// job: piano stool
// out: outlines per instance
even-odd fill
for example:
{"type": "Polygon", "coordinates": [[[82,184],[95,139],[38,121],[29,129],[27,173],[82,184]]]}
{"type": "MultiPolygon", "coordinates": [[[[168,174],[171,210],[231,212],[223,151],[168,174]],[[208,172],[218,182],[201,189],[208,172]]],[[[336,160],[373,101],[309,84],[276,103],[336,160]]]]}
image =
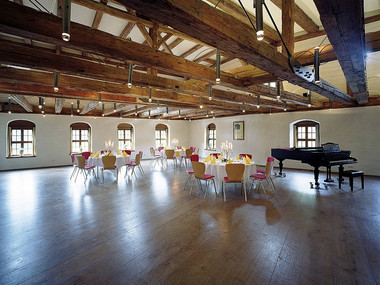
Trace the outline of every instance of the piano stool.
{"type": "MultiPolygon", "coordinates": [[[[363,171],[355,170],[346,170],[348,171],[343,171],[342,176],[343,177],[349,177],[349,181],[351,189],[352,192],[353,190],[353,178],[356,177],[361,177],[362,189],[364,189],[364,173],[363,171]]],[[[340,176],[339,181],[339,189],[341,189],[341,182],[342,180],[340,176]]]]}

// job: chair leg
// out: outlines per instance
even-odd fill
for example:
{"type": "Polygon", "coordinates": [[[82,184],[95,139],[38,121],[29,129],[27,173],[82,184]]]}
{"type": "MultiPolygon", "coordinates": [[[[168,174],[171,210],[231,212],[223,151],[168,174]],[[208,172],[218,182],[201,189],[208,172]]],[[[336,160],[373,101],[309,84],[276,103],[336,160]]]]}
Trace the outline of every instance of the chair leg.
{"type": "Polygon", "coordinates": [[[245,201],[247,201],[247,197],[246,188],[244,180],[241,182],[244,192],[245,201]]]}
{"type": "Polygon", "coordinates": [[[217,197],[217,193],[215,181],[213,178],[212,181],[214,186],[214,190],[217,197]]]}
{"type": "Polygon", "coordinates": [[[225,186],[226,186],[224,180],[222,183],[222,189],[224,200],[225,203],[226,201],[225,186]]]}
{"type": "Polygon", "coordinates": [[[74,168],[70,177],[70,181],[76,172],[78,168],[77,166],[74,166],[74,168]]]}

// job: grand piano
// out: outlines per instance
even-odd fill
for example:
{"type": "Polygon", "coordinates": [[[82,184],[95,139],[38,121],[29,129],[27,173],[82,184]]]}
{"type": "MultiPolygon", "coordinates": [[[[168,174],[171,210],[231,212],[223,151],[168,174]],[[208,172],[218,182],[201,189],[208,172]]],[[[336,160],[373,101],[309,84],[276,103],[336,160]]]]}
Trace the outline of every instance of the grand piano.
{"type": "MultiPolygon", "coordinates": [[[[323,166],[327,168],[327,177],[325,181],[328,182],[334,181],[331,178],[331,166],[339,166],[339,173],[343,173],[343,165],[348,164],[356,163],[357,159],[350,156],[351,151],[341,151],[339,145],[334,143],[329,142],[324,144],[320,147],[306,148],[273,148],[271,151],[271,156],[279,160],[279,164],[280,170],[279,175],[283,177],[283,161],[286,159],[296,160],[300,160],[302,163],[306,163],[314,167],[314,174],[315,184],[318,188],[319,184],[318,180],[319,178],[319,167],[323,166]]],[[[339,179],[341,179],[341,175],[339,175],[339,179]]]]}

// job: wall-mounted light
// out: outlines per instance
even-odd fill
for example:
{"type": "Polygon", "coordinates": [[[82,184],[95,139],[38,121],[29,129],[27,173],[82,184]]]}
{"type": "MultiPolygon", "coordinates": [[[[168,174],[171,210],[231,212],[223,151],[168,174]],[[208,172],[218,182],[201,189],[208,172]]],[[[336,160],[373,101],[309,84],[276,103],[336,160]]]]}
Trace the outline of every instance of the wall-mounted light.
{"type": "Polygon", "coordinates": [[[220,51],[221,50],[217,49],[216,54],[216,83],[220,83],[220,51]]]}
{"type": "Polygon", "coordinates": [[[80,100],[77,100],[77,113],[81,112],[80,111],[80,100]]]}
{"type": "Polygon", "coordinates": [[[59,88],[58,89],[59,74],[60,73],[56,72],[54,74],[54,91],[57,92],[58,92],[59,88]]]}
{"type": "Polygon", "coordinates": [[[263,18],[263,1],[265,0],[254,0],[254,5],[256,17],[256,31],[257,39],[258,41],[262,41],[264,39],[263,18]]]}
{"type": "Polygon", "coordinates": [[[129,63],[129,67],[128,80],[128,88],[131,88],[132,86],[132,80],[133,64],[131,63],[129,63]]]}
{"type": "Polygon", "coordinates": [[[152,102],[152,97],[151,99],[152,95],[152,91],[150,87],[149,90],[149,100],[147,101],[152,102]]]}
{"type": "Polygon", "coordinates": [[[62,22],[63,23],[62,28],[62,39],[65,41],[69,41],[70,39],[70,26],[71,8],[71,0],[63,0],[62,22]]]}
{"type": "Polygon", "coordinates": [[[318,84],[320,83],[319,70],[320,62],[320,58],[319,47],[315,47],[314,56],[314,81],[317,85],[318,84]]]}
{"type": "Polygon", "coordinates": [[[281,96],[281,84],[280,82],[276,82],[276,88],[277,100],[280,100],[281,96]]]}
{"type": "Polygon", "coordinates": [[[212,100],[212,83],[209,83],[209,95],[208,99],[211,100],[212,100]]]}
{"type": "Polygon", "coordinates": [[[73,115],[73,102],[71,102],[71,118],[73,115]]]}
{"type": "Polygon", "coordinates": [[[257,98],[257,108],[260,108],[260,96],[258,93],[257,98]]]}

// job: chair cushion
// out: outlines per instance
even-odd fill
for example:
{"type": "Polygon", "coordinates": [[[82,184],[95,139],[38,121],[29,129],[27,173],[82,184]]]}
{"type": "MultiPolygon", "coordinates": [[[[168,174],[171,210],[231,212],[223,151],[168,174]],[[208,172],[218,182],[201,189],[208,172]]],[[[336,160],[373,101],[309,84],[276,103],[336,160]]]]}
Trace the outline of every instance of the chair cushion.
{"type": "Polygon", "coordinates": [[[228,182],[228,177],[224,177],[224,181],[228,182]]]}
{"type": "Polygon", "coordinates": [[[87,170],[95,168],[95,166],[89,166],[85,165],[84,169],[85,167],[85,170],[87,170]]]}
{"type": "Polygon", "coordinates": [[[261,179],[266,179],[266,175],[264,175],[259,173],[257,173],[249,176],[252,178],[261,179]]]}
{"type": "Polygon", "coordinates": [[[267,171],[260,169],[258,169],[257,172],[260,173],[265,173],[267,171]]]}
{"type": "Polygon", "coordinates": [[[207,179],[205,180],[210,179],[215,177],[213,175],[205,174],[204,175],[204,179],[207,179]]]}
{"type": "Polygon", "coordinates": [[[127,166],[136,166],[138,165],[134,162],[130,162],[132,163],[128,163],[127,166]]]}
{"type": "Polygon", "coordinates": [[[186,172],[189,174],[194,174],[194,171],[192,170],[190,170],[186,172]]]}

